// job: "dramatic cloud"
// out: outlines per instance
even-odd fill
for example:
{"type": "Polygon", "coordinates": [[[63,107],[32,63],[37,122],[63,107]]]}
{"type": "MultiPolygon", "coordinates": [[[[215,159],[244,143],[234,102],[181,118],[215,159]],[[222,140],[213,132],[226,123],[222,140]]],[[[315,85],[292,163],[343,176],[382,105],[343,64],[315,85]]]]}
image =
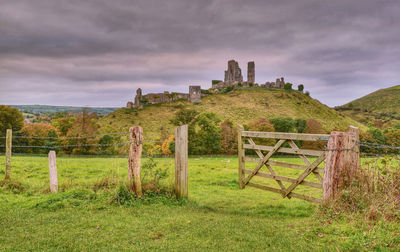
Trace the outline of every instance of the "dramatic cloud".
{"type": "Polygon", "coordinates": [[[0,0],[0,104],[38,104],[100,106],[122,106],[134,97],[135,89],[141,87],[144,92],[187,91],[189,84],[199,84],[209,89],[212,79],[222,79],[227,60],[236,58],[245,74],[247,61],[254,60],[256,64],[256,82],[263,83],[284,76],[286,80],[295,84],[303,83],[312,96],[329,105],[339,105],[378,89],[399,84],[400,74],[400,34],[398,30],[400,7],[397,1],[356,0],[319,1],[315,0],[277,1],[207,0],[188,1],[182,0],[148,0],[144,1],[128,0],[58,0],[0,0]]]}

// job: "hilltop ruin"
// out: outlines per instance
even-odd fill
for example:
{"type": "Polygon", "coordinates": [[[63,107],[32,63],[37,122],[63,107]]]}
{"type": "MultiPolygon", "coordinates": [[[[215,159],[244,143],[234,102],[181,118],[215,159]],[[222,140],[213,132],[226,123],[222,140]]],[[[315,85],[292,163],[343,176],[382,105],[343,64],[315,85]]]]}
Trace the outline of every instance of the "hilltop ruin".
{"type": "MultiPolygon", "coordinates": [[[[263,84],[259,84],[255,82],[255,64],[253,60],[247,63],[247,81],[244,82],[242,72],[238,62],[234,60],[229,60],[228,63],[227,69],[224,73],[224,81],[212,81],[212,87],[209,89],[211,93],[216,93],[220,92],[220,88],[235,86],[248,87],[255,87],[276,88],[283,89],[285,85],[284,77],[277,78],[275,82],[266,82],[263,84]]],[[[170,93],[166,91],[162,93],[150,93],[143,96],[141,88],[137,89],[134,102],[129,101],[127,104],[127,108],[141,108],[147,104],[156,104],[174,101],[180,99],[184,99],[196,103],[201,103],[201,97],[206,95],[201,93],[201,86],[189,86],[189,93],[182,93],[172,92],[170,93]]]]}
{"type": "Polygon", "coordinates": [[[247,81],[243,81],[242,71],[237,61],[233,60],[228,60],[228,69],[224,73],[224,81],[212,81],[212,89],[216,89],[224,87],[233,86],[239,86],[248,87],[257,86],[269,88],[278,88],[283,89],[285,85],[284,77],[277,78],[275,82],[266,82],[263,84],[259,84],[255,82],[255,65],[254,61],[248,62],[247,71],[247,81]]]}
{"type": "Polygon", "coordinates": [[[137,89],[135,98],[133,102],[127,102],[127,108],[141,108],[147,104],[156,104],[168,102],[180,99],[184,99],[192,102],[197,103],[201,102],[201,86],[189,86],[189,93],[181,93],[164,91],[163,93],[152,93],[144,95],[143,96],[141,88],[137,89]]]}

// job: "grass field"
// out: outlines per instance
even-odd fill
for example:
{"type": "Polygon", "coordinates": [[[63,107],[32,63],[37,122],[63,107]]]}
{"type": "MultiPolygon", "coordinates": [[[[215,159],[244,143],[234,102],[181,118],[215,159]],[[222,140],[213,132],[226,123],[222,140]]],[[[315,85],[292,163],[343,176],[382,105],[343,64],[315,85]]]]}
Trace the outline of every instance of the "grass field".
{"type": "MultiPolygon", "coordinates": [[[[309,202],[296,199],[282,199],[280,195],[248,187],[243,190],[238,189],[237,157],[213,157],[189,158],[189,200],[179,200],[169,197],[155,194],[120,205],[114,200],[120,188],[119,184],[127,178],[127,158],[119,157],[108,158],[92,157],[58,157],[57,161],[60,193],[54,194],[48,193],[48,162],[45,156],[13,156],[12,171],[13,183],[5,184],[0,189],[0,250],[5,251],[31,250],[58,251],[87,251],[124,250],[145,251],[149,250],[200,251],[212,250],[225,251],[266,251],[346,251],[374,250],[383,251],[400,249],[400,228],[394,223],[371,223],[352,216],[343,216],[337,219],[327,219],[318,214],[318,206],[309,202]]],[[[172,185],[174,162],[173,158],[161,158],[156,160],[159,166],[169,168],[169,176],[163,183],[172,185]]],[[[304,188],[296,191],[320,197],[321,191],[304,188]]],[[[277,174],[295,177],[298,172],[277,169],[277,174]]],[[[0,176],[4,176],[5,159],[1,157],[0,162],[0,176]]],[[[299,160],[285,158],[285,161],[300,162],[299,160]]],[[[272,180],[270,185],[277,186],[272,180]]],[[[249,168],[255,165],[249,162],[249,168]]]]}

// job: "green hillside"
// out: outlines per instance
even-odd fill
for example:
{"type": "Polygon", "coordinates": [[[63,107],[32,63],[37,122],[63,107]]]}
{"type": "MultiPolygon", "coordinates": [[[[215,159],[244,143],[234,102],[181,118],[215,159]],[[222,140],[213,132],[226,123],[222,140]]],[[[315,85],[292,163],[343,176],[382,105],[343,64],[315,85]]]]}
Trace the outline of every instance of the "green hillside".
{"type": "Polygon", "coordinates": [[[378,90],[372,93],[348,103],[335,109],[340,110],[347,115],[358,121],[365,123],[371,122],[376,119],[381,119],[385,122],[391,121],[400,120],[400,85],[378,90]]]}
{"type": "Polygon", "coordinates": [[[172,133],[174,126],[169,122],[176,112],[183,108],[195,109],[199,112],[213,112],[222,120],[229,119],[236,124],[243,124],[256,119],[263,118],[270,118],[282,116],[288,116],[294,118],[311,119],[315,119],[322,123],[324,129],[328,132],[335,129],[345,130],[348,125],[354,125],[364,129],[365,126],[343,115],[339,112],[302,93],[296,91],[270,90],[259,88],[254,88],[250,89],[239,89],[226,94],[215,94],[203,97],[201,103],[196,104],[186,101],[177,101],[168,103],[153,105],[147,105],[141,110],[121,108],[100,119],[101,132],[120,131],[128,131],[130,126],[139,125],[143,127],[145,137],[154,139],[160,137],[160,129],[162,126],[172,133]]]}

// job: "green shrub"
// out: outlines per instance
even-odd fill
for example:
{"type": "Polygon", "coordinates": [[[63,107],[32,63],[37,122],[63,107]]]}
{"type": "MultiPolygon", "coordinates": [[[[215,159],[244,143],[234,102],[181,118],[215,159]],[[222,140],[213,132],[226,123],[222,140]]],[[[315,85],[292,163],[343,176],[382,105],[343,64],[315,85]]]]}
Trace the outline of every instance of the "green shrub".
{"type": "Polygon", "coordinates": [[[223,81],[221,80],[212,80],[212,85],[215,85],[223,81]]]}
{"type": "Polygon", "coordinates": [[[292,90],[292,84],[290,83],[285,83],[284,88],[284,89],[288,91],[292,90]]]}
{"type": "Polygon", "coordinates": [[[290,117],[278,117],[270,119],[270,121],[273,125],[276,132],[294,132],[295,126],[296,126],[296,122],[290,117]]]}

